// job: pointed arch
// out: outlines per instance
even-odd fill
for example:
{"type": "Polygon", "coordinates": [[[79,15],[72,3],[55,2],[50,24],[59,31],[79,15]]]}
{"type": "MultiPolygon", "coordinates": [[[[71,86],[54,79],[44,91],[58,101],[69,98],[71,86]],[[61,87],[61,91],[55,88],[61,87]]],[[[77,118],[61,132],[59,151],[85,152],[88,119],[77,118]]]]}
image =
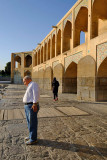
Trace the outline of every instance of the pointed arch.
{"type": "Polygon", "coordinates": [[[71,34],[72,26],[71,22],[67,20],[64,30],[63,35],[63,52],[70,50],[70,44],[71,34]]]}
{"type": "Polygon", "coordinates": [[[107,0],[94,0],[93,6],[92,9],[92,19],[91,24],[92,24],[91,28],[92,26],[91,38],[97,37],[99,35],[105,32],[107,32],[107,0]]]}
{"type": "Polygon", "coordinates": [[[28,54],[25,58],[25,67],[31,67],[32,63],[32,57],[29,55],[28,54]]]}
{"type": "Polygon", "coordinates": [[[31,71],[27,70],[24,74],[24,76],[31,76],[31,71]]]}
{"type": "Polygon", "coordinates": [[[40,63],[40,48],[38,51],[38,66],[40,63]]]}
{"type": "Polygon", "coordinates": [[[64,86],[63,90],[64,88],[63,92],[68,93],[75,93],[76,95],[77,91],[77,64],[75,62],[71,62],[69,66],[67,68],[64,74],[64,77],[63,82],[64,86]]]}
{"type": "Polygon", "coordinates": [[[97,77],[96,90],[96,97],[97,101],[107,101],[107,56],[100,65],[97,73],[97,77]]]}
{"type": "Polygon", "coordinates": [[[42,45],[41,52],[41,63],[43,63],[43,47],[42,45]]]}
{"type": "Polygon", "coordinates": [[[35,58],[35,66],[37,66],[37,53],[36,51],[35,58]]]}
{"type": "Polygon", "coordinates": [[[51,59],[50,58],[50,38],[48,41],[48,55],[47,60],[51,59]]]}
{"type": "Polygon", "coordinates": [[[56,57],[55,56],[55,34],[53,34],[52,41],[52,58],[56,57]]]}
{"type": "Polygon", "coordinates": [[[14,60],[15,62],[15,68],[20,68],[21,66],[21,57],[17,55],[14,60]]]}
{"type": "Polygon", "coordinates": [[[85,34],[85,41],[86,43],[88,28],[88,9],[85,7],[81,7],[76,18],[75,23],[75,28],[74,43],[74,47],[75,47],[79,45],[80,45],[80,34],[82,30],[85,34]]]}
{"type": "Polygon", "coordinates": [[[44,48],[44,63],[46,60],[47,48],[47,43],[45,43],[44,48]]]}
{"type": "Polygon", "coordinates": [[[59,29],[57,36],[57,51],[56,55],[60,55],[61,53],[61,30],[59,29]]]}

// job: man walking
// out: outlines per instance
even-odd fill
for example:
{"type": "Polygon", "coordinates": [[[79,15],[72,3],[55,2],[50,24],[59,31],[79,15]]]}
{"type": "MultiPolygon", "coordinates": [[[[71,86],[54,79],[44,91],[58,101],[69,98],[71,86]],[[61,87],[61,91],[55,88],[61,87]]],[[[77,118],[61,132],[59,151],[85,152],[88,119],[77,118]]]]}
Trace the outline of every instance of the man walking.
{"type": "Polygon", "coordinates": [[[27,89],[24,95],[23,99],[25,111],[27,123],[29,131],[29,136],[25,138],[26,142],[26,145],[31,145],[37,143],[37,129],[38,125],[37,114],[39,110],[39,102],[40,92],[38,84],[34,82],[32,82],[32,80],[30,76],[25,76],[23,79],[24,86],[25,84],[27,87],[27,89]]]}

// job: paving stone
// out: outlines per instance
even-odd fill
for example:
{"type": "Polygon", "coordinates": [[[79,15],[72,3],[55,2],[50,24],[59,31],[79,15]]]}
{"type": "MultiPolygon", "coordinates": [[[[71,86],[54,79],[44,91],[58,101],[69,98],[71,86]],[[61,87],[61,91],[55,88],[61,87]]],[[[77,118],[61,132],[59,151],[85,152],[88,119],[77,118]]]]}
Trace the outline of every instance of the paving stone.
{"type": "Polygon", "coordinates": [[[38,116],[38,144],[31,146],[26,146],[24,141],[24,137],[28,136],[27,122],[25,118],[24,105],[22,101],[22,98],[24,94],[26,87],[22,85],[17,85],[9,84],[3,92],[3,97],[0,101],[0,160],[52,160],[107,160],[107,151],[106,153],[107,146],[107,131],[106,133],[107,127],[107,102],[103,103],[97,104],[99,103],[81,102],[76,100],[76,95],[68,94],[59,94],[59,101],[54,102],[52,98],[53,96],[51,91],[45,91],[41,90],[40,105],[40,110],[38,116]]]}
{"type": "Polygon", "coordinates": [[[57,107],[57,109],[69,116],[74,115],[87,115],[89,114],[77,108],[73,107],[57,107]]]}

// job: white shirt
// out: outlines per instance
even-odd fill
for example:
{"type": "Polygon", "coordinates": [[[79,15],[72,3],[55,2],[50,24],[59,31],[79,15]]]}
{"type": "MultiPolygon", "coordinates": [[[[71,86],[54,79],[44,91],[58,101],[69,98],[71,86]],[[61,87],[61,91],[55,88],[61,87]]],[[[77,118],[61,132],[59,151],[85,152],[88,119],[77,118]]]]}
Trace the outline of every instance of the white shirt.
{"type": "Polygon", "coordinates": [[[23,102],[26,103],[32,102],[35,103],[39,102],[40,95],[40,91],[39,87],[37,83],[31,81],[28,85],[28,86],[23,98],[23,102]]]}

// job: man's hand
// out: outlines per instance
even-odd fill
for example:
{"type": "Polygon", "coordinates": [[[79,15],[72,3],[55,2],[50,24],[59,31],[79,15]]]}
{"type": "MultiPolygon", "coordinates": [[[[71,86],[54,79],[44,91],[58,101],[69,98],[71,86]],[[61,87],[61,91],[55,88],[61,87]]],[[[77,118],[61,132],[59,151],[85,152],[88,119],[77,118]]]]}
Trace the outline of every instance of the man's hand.
{"type": "Polygon", "coordinates": [[[37,103],[34,103],[32,106],[33,111],[36,112],[37,112],[37,103]]]}

